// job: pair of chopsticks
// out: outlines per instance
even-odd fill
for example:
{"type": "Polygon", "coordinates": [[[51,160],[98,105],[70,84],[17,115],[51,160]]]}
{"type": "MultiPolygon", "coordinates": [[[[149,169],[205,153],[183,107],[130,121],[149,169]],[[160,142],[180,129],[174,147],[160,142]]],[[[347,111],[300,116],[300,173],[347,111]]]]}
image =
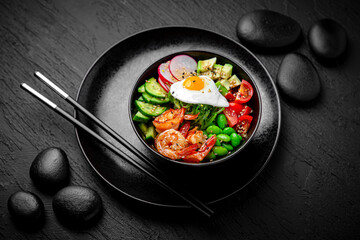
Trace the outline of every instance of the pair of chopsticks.
{"type": "Polygon", "coordinates": [[[83,130],[92,136],[112,151],[152,179],[152,180],[171,193],[180,198],[204,214],[209,217],[214,213],[209,207],[194,196],[177,186],[174,189],[174,184],[168,178],[165,173],[155,166],[144,154],[139,151],[126,140],[118,134],[103,122],[84,108],[66,93],[42,74],[36,71],[34,75],[68,102],[76,109],[84,114],[92,120],[100,127],[145,163],[155,171],[156,175],[152,173],[146,168],[136,161],[132,159],[132,157],[125,153],[82,123],[59,107],[54,103],[45,97],[25,83],[20,84],[22,88],[49,107],[61,116],[77,127],[83,130]]]}

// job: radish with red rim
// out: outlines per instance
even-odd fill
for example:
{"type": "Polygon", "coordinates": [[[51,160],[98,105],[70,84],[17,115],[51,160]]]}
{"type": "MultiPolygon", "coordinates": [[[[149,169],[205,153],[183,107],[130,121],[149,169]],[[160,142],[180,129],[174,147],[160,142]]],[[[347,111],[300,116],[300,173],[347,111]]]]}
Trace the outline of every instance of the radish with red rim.
{"type": "Polygon", "coordinates": [[[179,81],[184,79],[195,74],[196,75],[197,64],[196,60],[191,57],[187,55],[177,55],[170,61],[169,70],[172,76],[179,81]]]}
{"type": "Polygon", "coordinates": [[[159,83],[162,88],[167,92],[169,92],[170,89],[169,88],[167,84],[162,81],[160,77],[159,76],[158,81],[159,83]]]}
{"type": "Polygon", "coordinates": [[[160,78],[164,83],[168,83],[170,84],[174,83],[173,77],[172,76],[169,70],[170,61],[165,62],[167,63],[163,63],[159,65],[158,70],[158,74],[160,78]]]}

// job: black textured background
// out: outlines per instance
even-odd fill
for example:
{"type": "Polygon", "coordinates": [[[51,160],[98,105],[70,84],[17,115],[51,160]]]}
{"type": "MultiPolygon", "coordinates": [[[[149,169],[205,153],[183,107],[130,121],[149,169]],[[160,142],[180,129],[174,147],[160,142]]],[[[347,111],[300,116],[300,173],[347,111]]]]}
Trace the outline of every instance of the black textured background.
{"type": "MultiPolygon", "coordinates": [[[[264,1],[218,1],[214,0],[182,1],[137,1],[123,0],[39,1],[1,0],[0,5],[0,239],[217,239],[360,239],[360,233],[360,93],[360,27],[360,4],[355,1],[264,1]],[[241,15],[255,9],[269,9],[288,15],[300,23],[305,38],[295,50],[309,57],[317,69],[321,80],[322,90],[320,98],[309,106],[298,106],[282,98],[282,126],[279,143],[269,164],[259,177],[244,190],[216,206],[217,215],[209,220],[188,211],[183,213],[160,208],[153,209],[137,204],[114,192],[101,181],[86,162],[78,146],[73,127],[20,89],[20,82],[27,82],[55,100],[59,97],[33,78],[33,70],[40,70],[52,76],[55,82],[74,97],[82,79],[90,66],[106,49],[127,36],[149,28],[171,25],[193,26],[212,30],[236,40],[236,24],[241,15]],[[104,203],[104,213],[99,222],[90,228],[76,230],[65,227],[55,218],[51,205],[52,196],[42,193],[32,184],[28,172],[31,162],[39,151],[50,146],[58,146],[66,151],[70,159],[71,183],[92,187],[101,195],[104,203]],[[312,23],[321,18],[331,18],[342,24],[348,33],[349,41],[347,56],[335,66],[324,66],[313,57],[306,41],[306,34],[312,23]],[[39,230],[32,232],[22,230],[12,223],[6,205],[8,197],[17,190],[28,190],[37,194],[43,199],[46,210],[46,224],[39,230]]],[[[266,54],[256,53],[274,79],[284,54],[266,54]]],[[[60,106],[72,112],[70,107],[61,101],[60,106]]]]}

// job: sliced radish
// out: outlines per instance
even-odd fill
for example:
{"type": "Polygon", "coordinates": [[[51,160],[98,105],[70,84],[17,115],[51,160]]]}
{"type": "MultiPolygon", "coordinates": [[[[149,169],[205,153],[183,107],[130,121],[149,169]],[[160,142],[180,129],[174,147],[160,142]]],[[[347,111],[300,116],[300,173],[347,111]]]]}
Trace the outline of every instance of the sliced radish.
{"type": "Polygon", "coordinates": [[[168,85],[163,82],[159,77],[158,80],[158,81],[162,88],[167,92],[169,92],[170,89],[169,89],[168,85]]]}
{"type": "Polygon", "coordinates": [[[170,72],[173,77],[180,81],[186,78],[195,74],[196,74],[197,66],[197,62],[191,57],[187,55],[176,55],[171,61],[169,67],[170,72]]]}
{"type": "Polygon", "coordinates": [[[170,61],[165,62],[167,63],[163,63],[159,65],[158,70],[158,74],[161,79],[164,83],[168,83],[170,84],[174,83],[173,77],[172,76],[169,70],[170,61]]]}

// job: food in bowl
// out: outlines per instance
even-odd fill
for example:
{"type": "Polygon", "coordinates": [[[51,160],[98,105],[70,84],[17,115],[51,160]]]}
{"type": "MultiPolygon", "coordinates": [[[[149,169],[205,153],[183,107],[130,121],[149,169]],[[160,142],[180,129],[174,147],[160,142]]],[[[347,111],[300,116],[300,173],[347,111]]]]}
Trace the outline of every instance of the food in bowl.
{"type": "Polygon", "coordinates": [[[252,123],[254,112],[248,104],[254,93],[254,89],[251,83],[233,74],[233,66],[229,63],[219,64],[216,57],[196,60],[187,54],[181,54],[174,57],[169,61],[159,64],[157,74],[144,81],[137,90],[139,95],[134,101],[135,108],[132,117],[133,121],[139,128],[144,140],[152,146],[155,151],[167,158],[188,163],[210,162],[230,154],[240,147],[248,137],[248,131],[252,123]]]}

